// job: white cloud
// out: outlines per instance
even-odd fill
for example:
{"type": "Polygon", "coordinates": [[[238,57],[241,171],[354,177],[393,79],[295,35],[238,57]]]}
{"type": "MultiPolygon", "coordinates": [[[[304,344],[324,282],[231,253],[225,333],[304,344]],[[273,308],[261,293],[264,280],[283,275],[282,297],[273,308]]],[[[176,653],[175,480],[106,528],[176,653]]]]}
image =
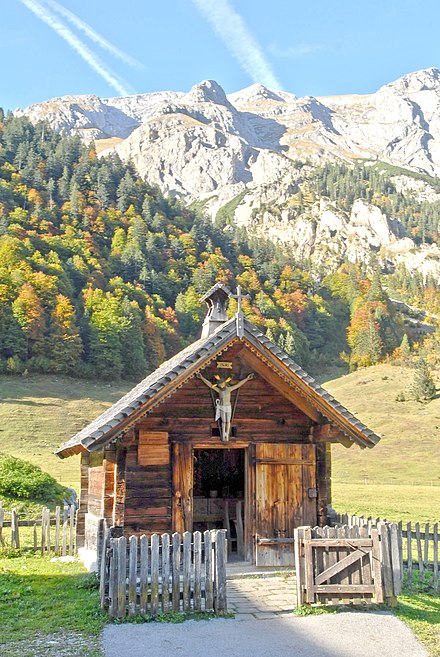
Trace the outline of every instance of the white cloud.
{"type": "Polygon", "coordinates": [[[37,0],[20,0],[28,9],[34,13],[37,17],[48,25],[76,51],[87,63],[90,67],[94,70],[112,87],[121,95],[128,95],[134,92],[127,83],[122,80],[103,63],[96,54],[92,51],[63,23],[46,8],[40,4],[37,0]]]}
{"type": "Polygon", "coordinates": [[[284,47],[280,47],[278,44],[274,43],[269,46],[269,50],[273,56],[278,58],[285,59],[298,59],[321,50],[322,46],[318,44],[302,43],[292,46],[284,47]]]}
{"type": "Polygon", "coordinates": [[[43,0],[43,3],[47,5],[53,10],[65,18],[81,31],[86,34],[86,36],[99,45],[102,49],[106,50],[115,57],[135,68],[144,68],[143,64],[123,51],[118,48],[108,41],[88,24],[55,0],[43,0]]]}
{"type": "Polygon", "coordinates": [[[258,82],[273,89],[281,89],[282,87],[265,56],[261,47],[247,26],[240,14],[236,12],[229,0],[191,0],[238,61],[240,65],[249,75],[254,82],[258,82]]]}

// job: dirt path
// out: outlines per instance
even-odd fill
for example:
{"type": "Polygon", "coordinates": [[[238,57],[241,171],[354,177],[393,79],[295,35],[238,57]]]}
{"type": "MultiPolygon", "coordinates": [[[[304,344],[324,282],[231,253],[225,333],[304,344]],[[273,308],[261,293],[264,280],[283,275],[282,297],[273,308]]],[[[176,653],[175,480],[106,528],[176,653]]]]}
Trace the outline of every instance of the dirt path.
{"type": "Polygon", "coordinates": [[[249,614],[247,619],[216,619],[209,621],[190,621],[177,625],[170,624],[116,625],[106,627],[103,636],[104,657],[168,657],[173,654],[182,657],[271,657],[277,655],[288,657],[385,657],[427,657],[428,653],[405,625],[391,614],[385,613],[344,612],[336,614],[302,617],[288,615],[274,616],[269,619],[258,619],[249,614]]]}

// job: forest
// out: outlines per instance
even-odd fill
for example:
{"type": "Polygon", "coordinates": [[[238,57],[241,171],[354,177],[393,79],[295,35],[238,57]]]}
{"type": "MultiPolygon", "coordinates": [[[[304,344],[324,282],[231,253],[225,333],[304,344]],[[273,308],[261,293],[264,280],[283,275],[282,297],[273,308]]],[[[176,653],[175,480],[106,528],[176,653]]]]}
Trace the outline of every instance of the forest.
{"type": "MultiPolygon", "coordinates": [[[[173,197],[164,197],[158,188],[139,178],[131,164],[123,163],[115,154],[98,158],[93,145],[84,145],[78,137],[62,137],[43,123],[32,125],[28,120],[0,112],[0,373],[47,372],[105,379],[141,378],[198,336],[205,309],[198,300],[217,280],[232,288],[239,283],[249,298],[243,303],[246,316],[311,373],[344,359],[351,369],[380,362],[399,349],[407,329],[389,299],[389,288],[406,300],[438,313],[440,296],[436,286],[400,270],[384,282],[380,270],[344,263],[338,271],[319,279],[306,265],[299,266],[286,251],[268,241],[247,236],[245,232],[210,220],[173,197]]],[[[422,239],[437,240],[438,219],[427,215],[414,226],[414,217],[406,223],[411,231],[418,226],[422,239]]],[[[310,186],[334,196],[333,170],[318,174],[310,186]]],[[[236,310],[232,299],[229,312],[236,310]]]]}

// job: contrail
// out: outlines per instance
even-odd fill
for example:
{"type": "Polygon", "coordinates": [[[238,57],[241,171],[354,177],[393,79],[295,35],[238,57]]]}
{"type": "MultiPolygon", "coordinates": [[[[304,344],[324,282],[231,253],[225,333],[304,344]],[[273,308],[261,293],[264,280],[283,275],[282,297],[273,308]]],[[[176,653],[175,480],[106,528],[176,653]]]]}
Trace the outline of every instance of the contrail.
{"type": "Polygon", "coordinates": [[[144,65],[137,60],[115,46],[98,33],[88,24],[55,0],[43,0],[43,3],[49,6],[54,11],[61,15],[65,18],[80,30],[84,32],[90,39],[99,45],[102,49],[106,50],[111,54],[122,61],[133,67],[140,69],[145,68],[144,65]]]}
{"type": "Polygon", "coordinates": [[[20,0],[28,9],[34,13],[37,17],[48,25],[72,47],[86,62],[95,71],[111,86],[122,96],[129,95],[134,92],[126,82],[122,80],[103,63],[74,33],[51,13],[48,9],[44,7],[36,0],[20,0]]]}
{"type": "Polygon", "coordinates": [[[282,85],[276,77],[260,46],[245,23],[241,15],[237,13],[228,0],[191,0],[230,50],[241,66],[249,75],[254,82],[259,82],[271,88],[282,89],[282,85]]]}

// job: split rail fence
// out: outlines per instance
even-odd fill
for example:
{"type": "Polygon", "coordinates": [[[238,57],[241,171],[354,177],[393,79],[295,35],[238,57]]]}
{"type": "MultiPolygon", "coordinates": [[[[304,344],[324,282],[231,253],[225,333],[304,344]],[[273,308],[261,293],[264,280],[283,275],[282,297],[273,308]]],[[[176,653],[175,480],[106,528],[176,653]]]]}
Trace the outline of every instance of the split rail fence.
{"type": "MultiPolygon", "coordinates": [[[[408,522],[399,521],[397,525],[398,533],[401,538],[401,561],[402,577],[407,573],[407,585],[411,589],[413,585],[413,575],[416,570],[419,574],[419,578],[423,579],[425,585],[431,585],[435,593],[439,591],[439,523],[430,523],[408,522]]],[[[366,527],[378,526],[386,521],[379,518],[342,514],[337,514],[337,522],[352,527],[368,526],[366,527]]]]}
{"type": "Polygon", "coordinates": [[[10,511],[6,511],[0,501],[0,548],[10,547],[16,549],[29,549],[43,553],[52,553],[62,556],[76,554],[76,543],[75,539],[76,529],[76,510],[74,505],[61,507],[57,506],[53,513],[47,508],[43,508],[39,517],[31,517],[31,513],[20,513],[14,508],[10,511]]]}
{"type": "Polygon", "coordinates": [[[370,526],[308,527],[300,527],[295,530],[295,562],[297,585],[297,606],[307,603],[345,604],[354,603],[383,603],[394,604],[402,586],[402,543],[397,524],[379,523],[377,526],[370,526]]]}
{"type": "Polygon", "coordinates": [[[227,547],[225,530],[210,530],[203,532],[184,532],[183,537],[178,533],[136,537],[138,536],[111,538],[112,528],[104,531],[104,537],[101,543],[99,565],[101,607],[112,617],[122,618],[126,616],[147,615],[154,617],[161,613],[174,612],[208,611],[227,612],[226,573],[227,547]]]}

